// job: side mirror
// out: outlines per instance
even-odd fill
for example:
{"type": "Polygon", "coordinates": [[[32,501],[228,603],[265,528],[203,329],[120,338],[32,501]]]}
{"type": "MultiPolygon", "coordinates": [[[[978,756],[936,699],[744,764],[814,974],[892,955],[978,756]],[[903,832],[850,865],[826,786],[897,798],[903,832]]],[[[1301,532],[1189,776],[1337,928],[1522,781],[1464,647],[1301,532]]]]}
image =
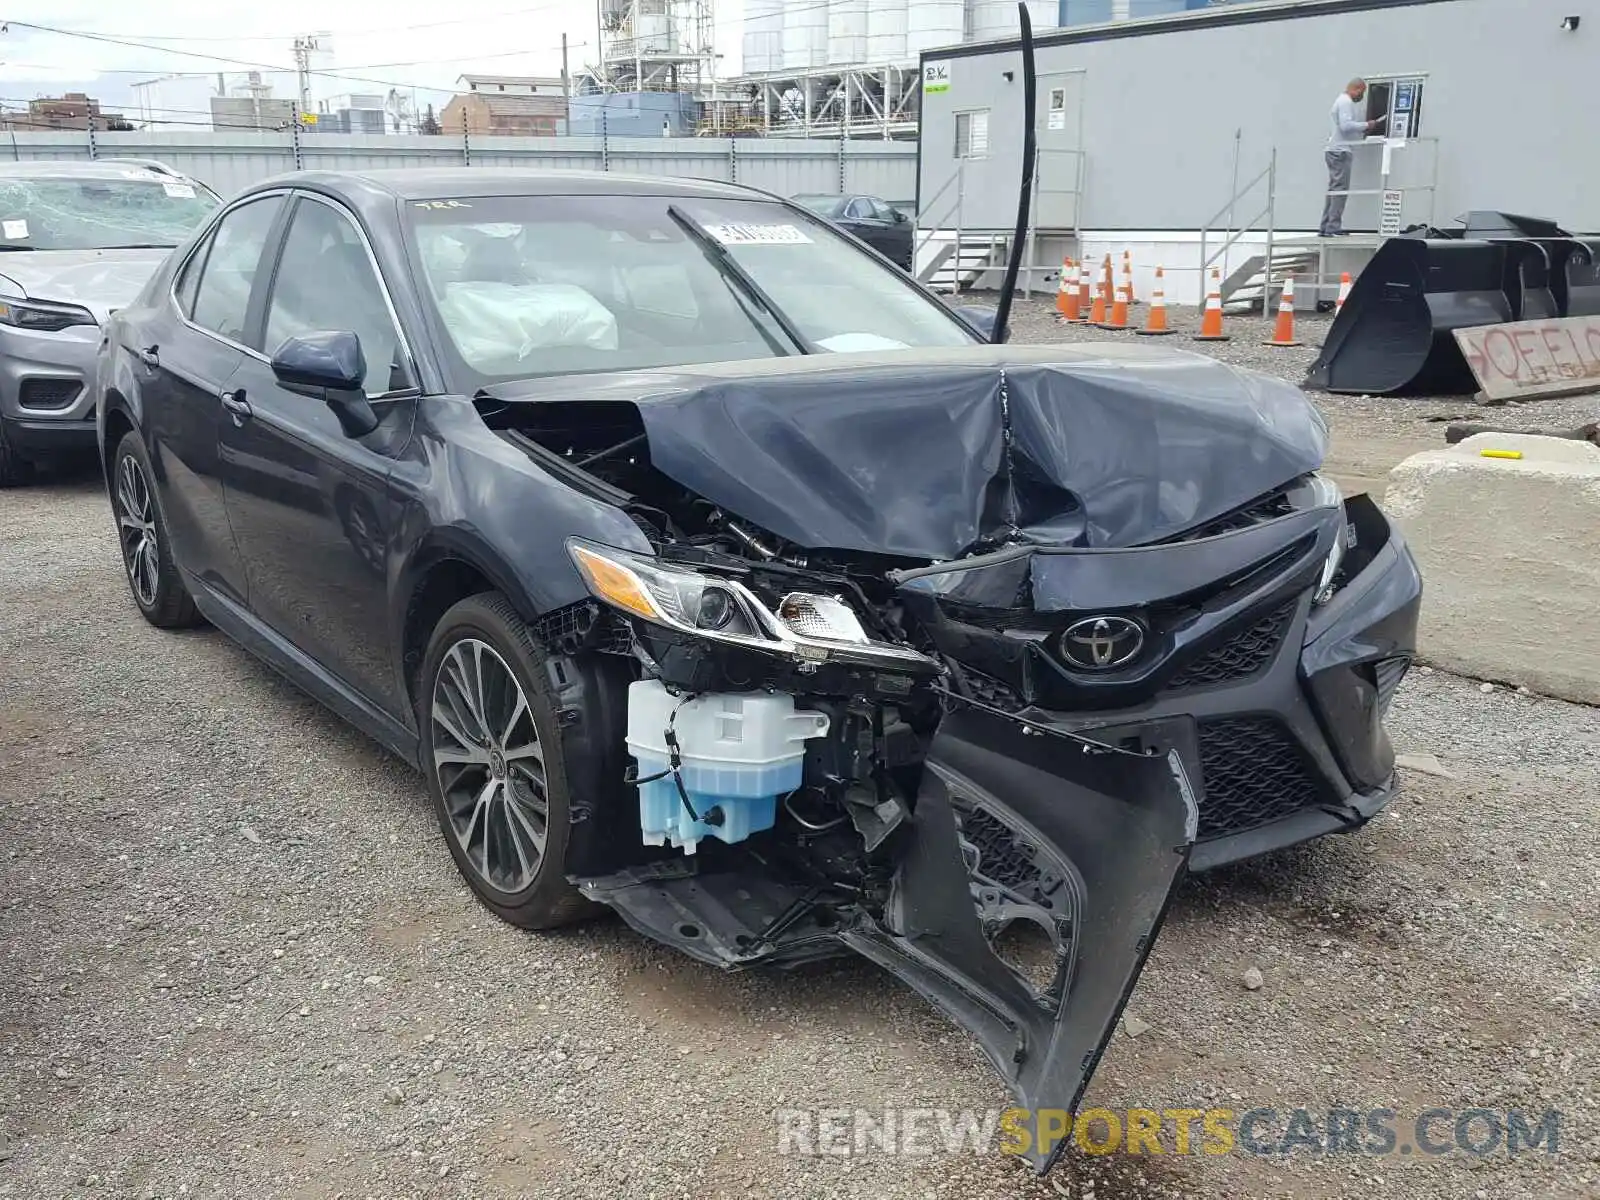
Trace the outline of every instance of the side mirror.
{"type": "Polygon", "coordinates": [[[998,314],[996,309],[978,306],[961,306],[954,309],[955,315],[960,319],[986,342],[992,338],[995,320],[998,314]]]}
{"type": "Polygon", "coordinates": [[[903,224],[907,222],[909,218],[905,212],[899,209],[893,209],[894,216],[893,219],[895,224],[903,224]]]}
{"type": "Polygon", "coordinates": [[[271,366],[278,383],[287,390],[321,400],[332,410],[345,434],[354,438],[365,436],[378,427],[378,418],[362,390],[367,368],[357,334],[347,331],[320,331],[287,338],[272,357],[271,366]]]}

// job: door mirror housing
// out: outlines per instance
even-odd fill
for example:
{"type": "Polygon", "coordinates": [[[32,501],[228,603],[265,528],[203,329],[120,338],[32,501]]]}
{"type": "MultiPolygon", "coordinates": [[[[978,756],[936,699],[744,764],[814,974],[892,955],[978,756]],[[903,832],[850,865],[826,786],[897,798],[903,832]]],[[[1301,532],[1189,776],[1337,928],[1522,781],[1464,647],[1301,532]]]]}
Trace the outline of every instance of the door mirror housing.
{"type": "Polygon", "coordinates": [[[362,389],[367,367],[357,334],[349,331],[320,331],[291,337],[284,341],[272,357],[271,366],[278,383],[287,390],[321,400],[332,410],[346,435],[355,438],[371,433],[380,423],[362,389]]]}
{"type": "Polygon", "coordinates": [[[893,215],[894,224],[906,224],[909,218],[906,213],[899,209],[892,209],[893,215]]]}

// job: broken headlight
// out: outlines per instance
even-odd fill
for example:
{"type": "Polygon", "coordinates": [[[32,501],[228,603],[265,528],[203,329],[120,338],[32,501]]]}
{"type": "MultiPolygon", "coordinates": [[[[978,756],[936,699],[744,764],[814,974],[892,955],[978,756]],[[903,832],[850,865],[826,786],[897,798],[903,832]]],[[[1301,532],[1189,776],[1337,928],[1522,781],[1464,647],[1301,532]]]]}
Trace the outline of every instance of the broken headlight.
{"type": "Polygon", "coordinates": [[[1349,525],[1345,513],[1342,492],[1338,485],[1328,477],[1314,472],[1305,477],[1300,487],[1290,493],[1299,508],[1337,508],[1341,518],[1340,528],[1325,560],[1313,597],[1313,604],[1322,605],[1331,600],[1335,591],[1335,581],[1346,551],[1350,535],[1349,525]]]}
{"type": "Polygon", "coordinates": [[[934,661],[909,648],[868,638],[855,612],[838,597],[797,592],[785,595],[774,612],[739,581],[706,574],[654,558],[571,539],[568,551],[593,597],[627,614],[681,632],[809,662],[842,661],[930,673],[940,670],[934,661]]]}

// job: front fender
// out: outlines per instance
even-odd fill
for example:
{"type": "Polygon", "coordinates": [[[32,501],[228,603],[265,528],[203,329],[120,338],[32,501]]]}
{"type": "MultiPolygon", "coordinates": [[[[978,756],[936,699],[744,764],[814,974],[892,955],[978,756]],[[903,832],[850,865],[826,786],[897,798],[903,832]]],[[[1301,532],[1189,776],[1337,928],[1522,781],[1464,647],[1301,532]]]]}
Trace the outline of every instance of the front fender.
{"type": "Polygon", "coordinates": [[[469,401],[462,398],[429,398],[420,403],[416,432],[391,473],[398,572],[392,590],[391,628],[404,628],[406,610],[418,585],[434,565],[447,557],[464,561],[489,579],[529,619],[587,598],[588,590],[565,550],[571,535],[646,554],[654,553],[639,527],[619,509],[583,495],[559,481],[488,429],[469,401]]]}

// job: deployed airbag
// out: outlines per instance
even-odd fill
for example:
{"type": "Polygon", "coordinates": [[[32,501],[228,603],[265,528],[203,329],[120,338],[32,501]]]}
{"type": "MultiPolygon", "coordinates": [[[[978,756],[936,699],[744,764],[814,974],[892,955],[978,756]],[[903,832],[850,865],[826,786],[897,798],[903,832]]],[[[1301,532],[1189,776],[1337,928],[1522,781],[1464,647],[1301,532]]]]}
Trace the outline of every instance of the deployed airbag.
{"type": "Polygon", "coordinates": [[[619,342],[616,316],[584,288],[568,284],[538,284],[483,281],[465,281],[446,284],[440,302],[441,317],[461,354],[475,369],[492,374],[512,373],[535,351],[567,346],[615,351],[619,342]]]}

